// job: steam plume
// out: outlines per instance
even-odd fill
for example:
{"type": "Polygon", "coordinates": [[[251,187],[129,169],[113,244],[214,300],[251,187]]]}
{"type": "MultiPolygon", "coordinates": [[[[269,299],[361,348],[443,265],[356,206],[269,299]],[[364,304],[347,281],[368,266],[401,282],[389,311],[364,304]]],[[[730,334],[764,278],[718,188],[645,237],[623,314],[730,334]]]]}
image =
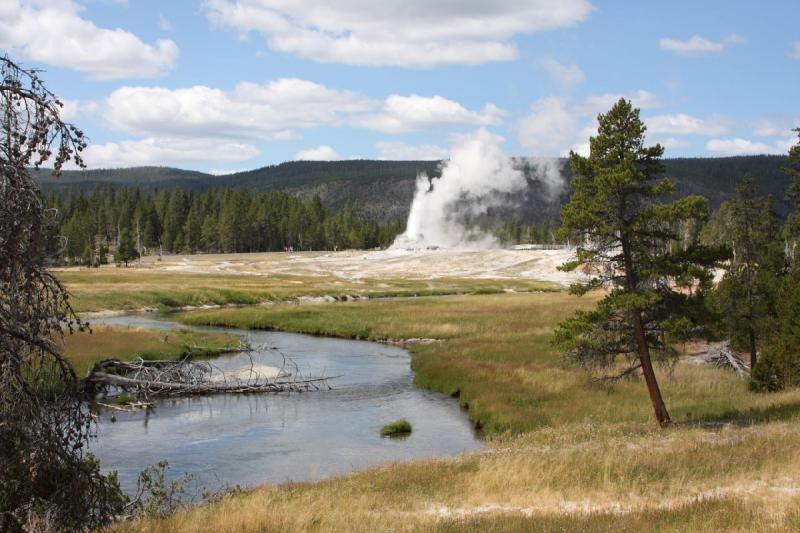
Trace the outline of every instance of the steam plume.
{"type": "Polygon", "coordinates": [[[399,249],[420,248],[456,248],[481,249],[498,247],[499,243],[495,237],[481,230],[475,222],[489,214],[490,210],[507,206],[529,186],[524,167],[536,172],[538,180],[544,184],[543,193],[550,202],[556,198],[562,186],[561,163],[554,159],[513,159],[507,156],[499,145],[504,139],[482,128],[465,137],[452,148],[449,160],[443,162],[441,176],[430,179],[424,172],[417,177],[415,196],[411,206],[405,233],[397,237],[391,248],[399,249]]]}

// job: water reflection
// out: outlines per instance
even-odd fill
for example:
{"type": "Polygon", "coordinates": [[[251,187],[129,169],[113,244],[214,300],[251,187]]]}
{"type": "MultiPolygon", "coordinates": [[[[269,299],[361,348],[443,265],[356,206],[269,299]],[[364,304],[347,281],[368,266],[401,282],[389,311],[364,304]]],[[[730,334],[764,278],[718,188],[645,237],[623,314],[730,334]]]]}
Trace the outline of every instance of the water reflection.
{"type": "MultiPolygon", "coordinates": [[[[252,356],[255,363],[281,367],[284,355],[292,359],[304,375],[342,375],[331,383],[333,390],[308,393],[200,396],[160,400],[151,412],[101,412],[97,439],[92,442],[89,449],[99,457],[105,469],[117,470],[125,490],[134,489],[138,471],[165,458],[170,463],[172,476],[189,471],[211,486],[221,483],[248,485],[269,482],[316,479],[388,461],[456,454],[482,447],[458,402],[444,395],[413,387],[408,353],[399,348],[366,342],[319,338],[276,332],[254,332],[229,329],[225,330],[247,338],[256,349],[252,356]],[[413,424],[413,433],[406,439],[388,439],[378,435],[383,424],[405,417],[413,424]]],[[[170,328],[178,325],[148,316],[134,315],[104,319],[107,324],[170,328]]],[[[226,370],[249,364],[250,358],[246,353],[215,359],[213,363],[226,370]]]]}

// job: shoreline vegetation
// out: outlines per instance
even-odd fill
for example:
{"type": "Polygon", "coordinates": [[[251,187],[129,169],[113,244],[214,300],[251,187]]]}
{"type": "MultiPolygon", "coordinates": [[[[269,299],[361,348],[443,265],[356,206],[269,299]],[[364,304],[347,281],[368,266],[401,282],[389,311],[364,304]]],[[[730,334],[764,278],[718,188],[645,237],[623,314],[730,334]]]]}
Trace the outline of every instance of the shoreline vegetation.
{"type": "Polygon", "coordinates": [[[174,316],[184,323],[286,331],[354,338],[438,338],[446,342],[410,346],[417,385],[455,395],[487,436],[487,451],[451,458],[396,463],[318,482],[265,485],[160,519],[115,524],[120,531],[189,531],[206,528],[223,531],[291,530],[332,531],[372,530],[479,531],[621,530],[701,531],[769,529],[793,530],[800,526],[800,468],[789,451],[800,446],[796,423],[800,414],[800,392],[792,390],[770,395],[748,392],[746,383],[730,371],[680,362],[672,369],[657,369],[676,424],[662,431],[654,424],[639,381],[622,381],[612,390],[589,386],[584,372],[564,367],[550,340],[553,325],[576,309],[594,305],[593,297],[578,298],[562,293],[484,295],[338,303],[328,306],[247,307],[186,312],[174,316]]]}
{"type": "Polygon", "coordinates": [[[125,326],[93,325],[90,331],[78,331],[73,334],[64,336],[62,345],[65,356],[72,364],[79,377],[85,376],[95,363],[107,359],[117,359],[121,361],[172,359],[179,359],[187,355],[213,356],[218,353],[242,348],[241,342],[236,336],[221,332],[201,332],[188,329],[177,329],[161,331],[125,326]]]}

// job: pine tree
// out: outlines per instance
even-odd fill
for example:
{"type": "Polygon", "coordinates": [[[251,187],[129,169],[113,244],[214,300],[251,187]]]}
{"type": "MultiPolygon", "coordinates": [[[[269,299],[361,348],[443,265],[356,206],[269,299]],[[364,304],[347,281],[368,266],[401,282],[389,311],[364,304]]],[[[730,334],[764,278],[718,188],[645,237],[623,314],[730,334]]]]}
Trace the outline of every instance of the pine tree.
{"type": "Polygon", "coordinates": [[[793,203],[794,209],[787,218],[784,227],[784,235],[786,242],[787,255],[796,268],[800,262],[800,128],[794,129],[798,134],[798,143],[792,146],[789,151],[789,164],[784,170],[789,176],[791,180],[786,196],[786,199],[793,203]]]}
{"type": "Polygon", "coordinates": [[[686,335],[700,326],[702,297],[710,285],[711,276],[707,268],[715,256],[695,243],[677,251],[670,244],[679,238],[674,229],[681,221],[704,219],[707,215],[706,199],[693,195],[667,204],[662,200],[674,192],[673,183],[655,178],[665,170],[660,160],[664,149],[659,145],[645,147],[645,126],[629,102],[621,98],[609,112],[598,116],[598,134],[590,138],[590,154],[587,158],[571,151],[570,161],[574,175],[571,181],[573,192],[569,202],[562,209],[562,236],[578,237],[577,260],[561,266],[565,270],[573,270],[583,263],[596,271],[588,283],[572,285],[573,293],[583,294],[593,289],[607,288],[609,292],[595,310],[578,313],[557,327],[556,342],[564,351],[567,360],[590,369],[614,370],[612,379],[642,371],[657,420],[662,426],[671,423],[653,368],[653,357],[666,358],[674,354],[667,341],[667,335],[686,335]],[[618,363],[620,356],[628,361],[622,370],[618,363]]]}
{"type": "Polygon", "coordinates": [[[746,346],[750,353],[751,370],[756,366],[759,340],[768,335],[775,315],[775,300],[780,274],[783,267],[783,252],[781,244],[774,239],[778,234],[778,226],[771,197],[758,197],[758,190],[752,177],[746,175],[737,187],[737,197],[722,204],[713,217],[715,224],[708,225],[716,231],[714,236],[705,235],[705,241],[732,248],[732,257],[727,266],[726,273],[715,291],[720,304],[722,320],[735,345],[746,346]]]}
{"type": "Polygon", "coordinates": [[[117,251],[114,255],[114,261],[120,264],[124,263],[125,266],[128,266],[129,262],[139,258],[139,254],[136,248],[134,240],[131,234],[130,230],[124,230],[121,235],[117,251]]]}

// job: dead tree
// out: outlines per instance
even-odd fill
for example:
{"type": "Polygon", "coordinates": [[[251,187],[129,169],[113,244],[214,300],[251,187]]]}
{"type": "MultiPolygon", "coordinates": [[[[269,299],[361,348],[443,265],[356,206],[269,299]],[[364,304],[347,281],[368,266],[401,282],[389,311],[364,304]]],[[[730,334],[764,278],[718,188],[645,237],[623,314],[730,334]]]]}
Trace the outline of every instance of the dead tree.
{"type": "Polygon", "coordinates": [[[300,392],[319,390],[323,388],[330,389],[327,381],[340,376],[303,378],[296,375],[290,375],[281,369],[273,376],[261,373],[251,360],[250,372],[244,373],[245,377],[240,373],[228,374],[208,361],[193,361],[188,358],[177,360],[148,361],[140,359],[130,362],[108,359],[96,363],[83,380],[85,389],[91,394],[106,393],[116,391],[123,391],[147,398],[167,396],[230,393],[255,393],[300,392]]]}
{"type": "Polygon", "coordinates": [[[101,474],[97,461],[82,453],[91,429],[92,420],[84,406],[79,381],[71,365],[61,352],[57,341],[65,328],[71,331],[84,326],[71,310],[66,291],[57,278],[43,268],[54,225],[53,214],[44,208],[38,187],[27,169],[47,163],[53,165],[55,175],[70,160],[81,167],[80,151],[87,146],[82,131],[62,120],[60,112],[63,105],[39,78],[38,72],[24,69],[5,57],[0,57],[0,530],[41,529],[80,530],[102,526],[121,508],[123,497],[114,479],[101,474]]]}

